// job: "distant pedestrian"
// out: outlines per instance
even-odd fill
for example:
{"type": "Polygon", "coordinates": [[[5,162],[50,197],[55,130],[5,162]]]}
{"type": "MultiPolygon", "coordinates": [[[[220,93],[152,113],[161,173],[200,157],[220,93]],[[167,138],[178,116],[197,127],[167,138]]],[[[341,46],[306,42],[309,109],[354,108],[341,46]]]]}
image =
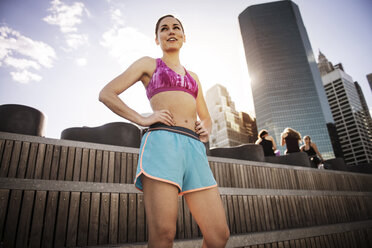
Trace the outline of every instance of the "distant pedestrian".
{"type": "Polygon", "coordinates": [[[304,145],[301,146],[300,150],[307,153],[311,162],[312,167],[315,168],[319,168],[319,165],[322,164],[323,160],[323,159],[315,143],[311,142],[311,140],[310,136],[307,135],[303,137],[304,145]]]}
{"type": "Polygon", "coordinates": [[[285,128],[281,135],[281,146],[287,145],[286,146],[287,150],[286,148],[285,154],[300,152],[299,146],[299,142],[301,142],[301,137],[300,133],[293,129],[288,127],[289,128],[285,128]]]}
{"type": "Polygon", "coordinates": [[[268,134],[267,130],[264,129],[259,132],[258,139],[255,143],[263,146],[264,154],[264,156],[275,156],[275,152],[273,152],[277,149],[276,144],[273,138],[268,134]]]}

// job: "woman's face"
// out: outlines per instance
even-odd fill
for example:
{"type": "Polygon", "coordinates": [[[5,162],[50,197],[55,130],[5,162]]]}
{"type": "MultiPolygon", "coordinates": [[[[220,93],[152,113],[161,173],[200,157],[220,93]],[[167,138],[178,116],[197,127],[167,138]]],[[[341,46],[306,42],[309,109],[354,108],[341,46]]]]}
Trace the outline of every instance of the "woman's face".
{"type": "Polygon", "coordinates": [[[182,28],[179,22],[174,18],[170,17],[165,17],[160,23],[157,32],[156,44],[160,45],[163,51],[167,51],[178,50],[182,47],[183,43],[185,40],[185,36],[183,32],[182,28]]]}
{"type": "Polygon", "coordinates": [[[305,144],[308,144],[310,142],[310,138],[308,137],[306,137],[303,139],[305,144]]]}

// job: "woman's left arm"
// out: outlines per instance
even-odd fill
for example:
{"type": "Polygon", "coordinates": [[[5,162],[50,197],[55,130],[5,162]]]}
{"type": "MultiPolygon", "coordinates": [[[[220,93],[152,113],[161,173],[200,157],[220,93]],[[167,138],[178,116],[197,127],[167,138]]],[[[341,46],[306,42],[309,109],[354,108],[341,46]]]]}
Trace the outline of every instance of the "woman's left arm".
{"type": "Polygon", "coordinates": [[[315,143],[311,143],[311,145],[315,151],[316,153],[323,162],[323,159],[319,151],[318,150],[318,149],[315,143]]]}
{"type": "Polygon", "coordinates": [[[205,100],[203,94],[202,87],[199,80],[197,75],[193,72],[189,72],[193,78],[194,78],[198,85],[198,94],[196,100],[196,106],[197,114],[200,120],[195,123],[195,127],[196,133],[200,135],[199,136],[200,141],[204,142],[208,142],[209,140],[209,134],[211,133],[212,129],[212,122],[205,100]]]}

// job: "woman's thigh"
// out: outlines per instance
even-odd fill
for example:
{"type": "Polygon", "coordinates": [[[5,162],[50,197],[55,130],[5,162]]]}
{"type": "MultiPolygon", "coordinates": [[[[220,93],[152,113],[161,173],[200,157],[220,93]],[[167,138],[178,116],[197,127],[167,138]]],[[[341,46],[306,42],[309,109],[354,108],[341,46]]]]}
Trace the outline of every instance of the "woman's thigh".
{"type": "Polygon", "coordinates": [[[143,185],[144,200],[146,215],[146,219],[150,232],[158,229],[176,227],[177,216],[178,210],[178,189],[176,186],[149,178],[141,174],[143,185]]]}
{"type": "Polygon", "coordinates": [[[208,235],[208,234],[212,235],[221,233],[228,232],[228,228],[225,213],[219,192],[217,187],[209,189],[185,194],[184,196],[190,210],[192,214],[199,226],[204,236],[208,235]]]}

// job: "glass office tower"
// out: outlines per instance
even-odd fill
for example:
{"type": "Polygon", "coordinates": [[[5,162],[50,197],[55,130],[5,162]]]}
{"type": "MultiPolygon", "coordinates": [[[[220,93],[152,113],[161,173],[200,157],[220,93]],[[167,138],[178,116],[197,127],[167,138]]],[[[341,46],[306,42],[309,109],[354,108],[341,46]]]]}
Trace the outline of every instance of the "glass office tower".
{"type": "MultiPolygon", "coordinates": [[[[258,130],[265,129],[273,136],[278,144],[280,143],[280,134],[287,127],[293,128],[300,132],[302,136],[310,135],[325,159],[335,158],[326,124],[333,121],[331,113],[321,79],[308,37],[297,5],[290,1],[280,1],[250,6],[239,15],[239,22],[250,76],[258,130]]],[[[277,146],[282,154],[286,147],[277,146]]]]}

